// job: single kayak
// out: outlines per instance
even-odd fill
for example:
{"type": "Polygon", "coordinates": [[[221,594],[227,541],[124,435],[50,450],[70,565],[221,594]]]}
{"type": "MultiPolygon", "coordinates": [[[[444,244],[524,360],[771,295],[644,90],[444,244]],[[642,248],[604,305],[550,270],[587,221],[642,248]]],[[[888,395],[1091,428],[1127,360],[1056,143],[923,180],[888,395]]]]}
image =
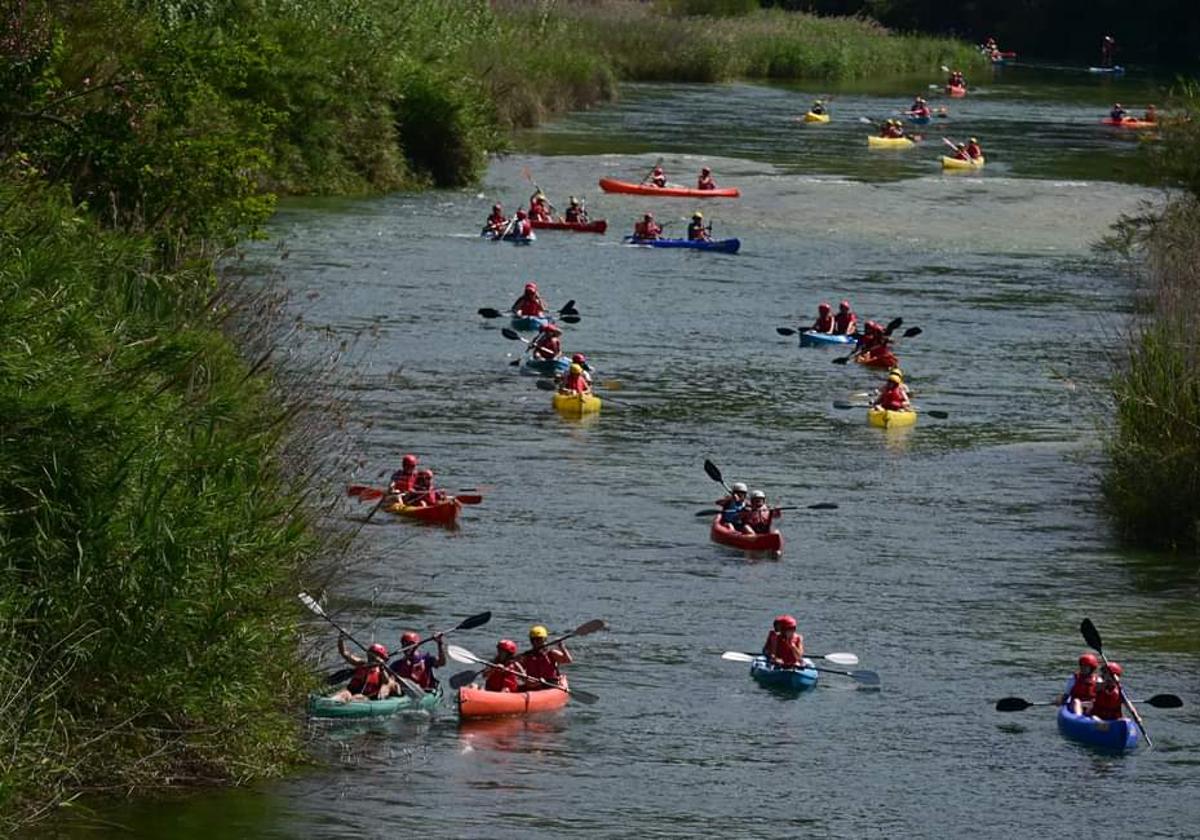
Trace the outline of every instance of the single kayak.
{"type": "Polygon", "coordinates": [[[865,354],[854,357],[854,363],[868,367],[886,369],[894,367],[898,365],[898,359],[891,351],[886,349],[874,352],[869,355],[865,354]]]}
{"type": "Polygon", "coordinates": [[[428,693],[419,701],[414,701],[410,695],[405,694],[380,700],[367,700],[343,702],[334,701],[325,696],[310,694],[308,700],[308,711],[310,716],[318,718],[363,718],[387,716],[402,712],[423,712],[431,711],[441,704],[443,695],[440,688],[428,693]]]}
{"type": "Polygon", "coordinates": [[[754,659],[750,668],[751,677],[762,685],[798,691],[814,688],[819,680],[819,673],[813,666],[812,660],[803,659],[803,668],[786,668],[772,665],[764,655],[754,659]]]}
{"type": "Polygon", "coordinates": [[[451,525],[455,523],[462,506],[460,502],[453,497],[449,497],[445,500],[432,505],[420,506],[409,506],[398,502],[384,506],[384,510],[392,514],[426,523],[442,525],[451,525]]]}
{"type": "Polygon", "coordinates": [[[648,195],[670,197],[701,198],[736,198],[740,196],[740,191],[736,188],[721,188],[706,190],[676,186],[659,187],[648,184],[640,184],[608,178],[600,178],[599,183],[600,188],[605,192],[638,195],[648,195]]]}
{"type": "Polygon", "coordinates": [[[830,115],[826,114],[817,114],[810,111],[805,114],[804,121],[808,123],[826,123],[830,122],[830,115]]]}
{"type": "Polygon", "coordinates": [[[1100,120],[1101,124],[1114,127],[1141,129],[1158,128],[1157,122],[1128,117],[1118,120],[1111,117],[1107,117],[1100,120]]]}
{"type": "Polygon", "coordinates": [[[1093,67],[1088,67],[1088,71],[1092,73],[1107,74],[1123,74],[1125,70],[1124,66],[1102,67],[1093,67]]]}
{"type": "Polygon", "coordinates": [[[710,539],[717,544],[749,552],[768,552],[774,554],[777,559],[782,553],[783,541],[782,534],[776,530],[765,534],[745,534],[721,523],[721,517],[719,513],[714,519],[710,531],[710,539]]]}
{"type": "MultiPolygon", "coordinates": [[[[460,687],[457,698],[460,718],[469,719],[515,715],[525,715],[556,710],[562,708],[568,703],[570,695],[566,691],[549,688],[543,690],[527,692],[493,692],[472,686],[460,687]]],[[[559,677],[559,684],[564,690],[569,688],[567,677],[559,677]]]]}
{"type": "Polygon", "coordinates": [[[560,391],[553,395],[552,404],[555,410],[565,415],[580,416],[591,413],[599,412],[603,401],[592,393],[565,393],[560,391]]]}
{"type": "Polygon", "coordinates": [[[570,365],[570,360],[564,356],[552,359],[535,359],[527,355],[524,358],[520,367],[520,372],[527,375],[542,376],[554,376],[566,373],[570,365]]]}
{"type": "Polygon", "coordinates": [[[852,335],[819,333],[808,330],[800,331],[799,339],[801,347],[819,347],[852,345],[857,343],[857,335],[852,335]]]}
{"type": "Polygon", "coordinates": [[[1138,745],[1141,731],[1136,722],[1128,718],[1108,721],[1073,713],[1067,705],[1059,707],[1057,718],[1058,730],[1063,737],[1077,742],[1104,749],[1118,751],[1127,751],[1135,749],[1138,745]]]}
{"type": "Polygon", "coordinates": [[[949,96],[957,98],[965,97],[967,93],[967,87],[960,85],[947,85],[945,90],[949,96]]]}
{"type": "Polygon", "coordinates": [[[628,235],[624,240],[629,245],[662,248],[676,248],[709,251],[733,254],[737,253],[740,247],[740,240],[736,238],[717,240],[659,239],[639,239],[628,235]]]}
{"type": "Polygon", "coordinates": [[[532,231],[528,237],[522,237],[510,232],[502,237],[491,231],[486,229],[481,232],[481,237],[492,241],[496,241],[501,238],[506,241],[516,245],[528,245],[536,240],[536,235],[532,231]]]}
{"type": "Polygon", "coordinates": [[[552,318],[546,315],[540,316],[519,316],[514,314],[511,318],[510,322],[512,329],[519,331],[528,331],[526,332],[538,331],[542,326],[552,322],[552,318]]]}
{"type": "Polygon", "coordinates": [[[606,233],[607,225],[606,220],[598,220],[586,222],[569,222],[564,220],[556,221],[535,221],[531,222],[534,229],[557,230],[602,234],[606,233]]]}
{"type": "Polygon", "coordinates": [[[985,164],[985,157],[981,157],[970,160],[965,160],[955,157],[943,156],[940,158],[942,168],[948,170],[977,170],[982,168],[985,164]]]}
{"type": "Polygon", "coordinates": [[[915,141],[908,137],[882,137],[874,135],[870,135],[867,139],[868,148],[907,148],[915,145],[915,141]]]}
{"type": "Polygon", "coordinates": [[[912,410],[904,411],[894,411],[875,406],[871,406],[867,412],[867,421],[870,426],[887,429],[911,426],[917,422],[918,413],[912,410]]]}

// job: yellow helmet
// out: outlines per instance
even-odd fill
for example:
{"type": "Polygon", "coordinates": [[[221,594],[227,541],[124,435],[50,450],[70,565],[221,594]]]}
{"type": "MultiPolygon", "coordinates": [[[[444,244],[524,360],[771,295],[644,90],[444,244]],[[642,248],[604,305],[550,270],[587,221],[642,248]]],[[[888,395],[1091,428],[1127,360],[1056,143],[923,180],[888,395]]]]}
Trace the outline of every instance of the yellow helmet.
{"type": "Polygon", "coordinates": [[[978,143],[978,142],[977,138],[973,137],[972,136],[969,140],[970,143],[978,143]]]}
{"type": "Polygon", "coordinates": [[[697,219],[703,219],[703,215],[700,211],[696,211],[693,215],[692,218],[697,219]]]}
{"type": "Polygon", "coordinates": [[[583,368],[579,363],[574,363],[569,366],[569,371],[571,374],[578,375],[583,373],[583,368]]]}
{"type": "Polygon", "coordinates": [[[543,640],[547,638],[549,634],[548,629],[542,625],[535,625],[530,628],[529,635],[530,639],[539,639],[543,640]]]}
{"type": "Polygon", "coordinates": [[[888,379],[889,382],[897,384],[902,384],[902,378],[899,373],[892,372],[894,373],[889,374],[888,379]]]}
{"type": "Polygon", "coordinates": [[[897,366],[893,366],[895,367],[890,368],[888,372],[890,374],[894,374],[903,378],[903,373],[902,369],[897,366]]]}

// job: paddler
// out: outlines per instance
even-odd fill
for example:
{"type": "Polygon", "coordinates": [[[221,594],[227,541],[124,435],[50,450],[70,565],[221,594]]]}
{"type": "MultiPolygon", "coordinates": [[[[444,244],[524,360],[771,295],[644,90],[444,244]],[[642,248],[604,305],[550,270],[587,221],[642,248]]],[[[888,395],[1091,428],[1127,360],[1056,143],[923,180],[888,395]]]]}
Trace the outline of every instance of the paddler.
{"type": "Polygon", "coordinates": [[[544,324],[539,327],[538,334],[529,345],[529,352],[536,360],[548,361],[558,358],[561,354],[561,340],[562,330],[556,324],[544,324]]]}
{"type": "Polygon", "coordinates": [[[741,515],[741,523],[751,529],[755,534],[770,534],[772,523],[782,514],[778,508],[772,508],[767,505],[764,491],[756,489],[749,493],[749,506],[743,509],[741,515]]]}
{"type": "Polygon", "coordinates": [[[569,223],[578,224],[583,224],[588,222],[588,217],[586,209],[582,201],[571,195],[569,203],[564,215],[564,220],[569,223]]]}
{"type": "Polygon", "coordinates": [[[1157,111],[1155,105],[1151,104],[1147,104],[1142,120],[1146,122],[1157,123],[1157,111]]]}
{"type": "Polygon", "coordinates": [[[434,667],[444,667],[447,663],[443,634],[439,633],[432,637],[437,646],[437,657],[431,654],[418,652],[421,641],[420,635],[414,631],[405,631],[401,637],[400,659],[391,665],[392,671],[397,675],[411,680],[427,692],[435,690],[438,684],[434,671],[434,667]]]}
{"type": "Polygon", "coordinates": [[[808,331],[825,334],[832,334],[834,331],[835,319],[832,314],[831,305],[827,302],[821,302],[818,307],[818,316],[808,331]]]}
{"type": "Polygon", "coordinates": [[[517,213],[510,232],[511,236],[522,239],[527,239],[531,237],[533,232],[532,225],[528,218],[528,215],[524,209],[519,209],[517,213]]]}
{"type": "Polygon", "coordinates": [[[661,188],[665,188],[667,184],[667,178],[661,165],[655,165],[648,180],[655,186],[661,188]]]}
{"type": "Polygon", "coordinates": [[[490,664],[501,665],[505,669],[489,667],[485,669],[485,690],[497,692],[509,692],[514,693],[521,690],[525,672],[520,663],[516,658],[518,647],[515,641],[508,639],[502,639],[497,644],[497,652],[490,664]]]}
{"type": "Polygon", "coordinates": [[[893,374],[899,376],[901,380],[900,387],[905,399],[911,401],[912,395],[912,391],[903,380],[904,380],[904,375],[902,369],[897,366],[892,366],[888,371],[889,376],[893,374]]]}
{"type": "Polygon", "coordinates": [[[964,75],[960,70],[956,69],[951,72],[948,82],[948,86],[966,88],[966,84],[964,75]]]}
{"type": "Polygon", "coordinates": [[[890,342],[882,326],[873,321],[867,321],[863,333],[859,338],[853,355],[864,363],[874,360],[886,354],[890,354],[886,347],[890,342]]]}
{"type": "Polygon", "coordinates": [[[1069,678],[1064,691],[1057,700],[1058,705],[1069,704],[1071,711],[1078,715],[1089,713],[1096,694],[1098,680],[1097,671],[1099,664],[1097,657],[1093,653],[1084,652],[1078,659],[1079,670],[1072,674],[1069,678]]]}
{"type": "Polygon", "coordinates": [[[763,647],[763,654],[773,666],[788,668],[803,667],[804,649],[803,636],[797,632],[797,622],[793,616],[784,614],[777,617],[763,647]]]}
{"type": "Polygon", "coordinates": [[[491,213],[487,218],[484,229],[485,233],[497,236],[502,235],[509,225],[509,220],[505,215],[501,204],[497,203],[493,205],[491,213]]]}
{"type": "Polygon", "coordinates": [[[705,227],[702,214],[701,212],[697,211],[693,215],[687,229],[687,239],[690,241],[711,241],[710,229],[705,227]]]}
{"type": "Polygon", "coordinates": [[[1103,37],[1101,48],[1101,66],[1106,68],[1113,66],[1114,55],[1117,50],[1115,39],[1110,34],[1103,37]]]}
{"type": "Polygon", "coordinates": [[[1124,701],[1121,690],[1119,677],[1123,674],[1123,669],[1118,663],[1110,661],[1100,667],[1101,681],[1096,690],[1090,714],[1094,717],[1103,720],[1119,720],[1122,716],[1122,708],[1124,701]]]}
{"type": "Polygon", "coordinates": [[[909,115],[915,118],[922,119],[931,117],[932,112],[926,100],[922,97],[918,95],[914,100],[909,110],[909,115]]]}
{"type": "Polygon", "coordinates": [[[742,514],[746,507],[748,488],[744,482],[734,482],[730,487],[729,495],[723,497],[715,502],[721,508],[720,523],[742,533],[753,533],[752,529],[743,525],[742,520],[742,514]]]}
{"type": "Polygon", "coordinates": [[[717,188],[709,167],[702,167],[698,180],[697,190],[714,190],[717,188]]]}
{"type": "Polygon", "coordinates": [[[532,195],[530,200],[529,215],[530,221],[543,222],[548,222],[552,221],[551,208],[545,195],[539,190],[532,195]]]}
{"type": "Polygon", "coordinates": [[[911,405],[904,390],[902,377],[896,373],[890,373],[885,384],[874,402],[874,406],[891,411],[911,411],[911,405]]]}
{"type": "Polygon", "coordinates": [[[809,112],[815,115],[825,115],[826,113],[825,105],[823,100],[817,99],[813,103],[809,110],[809,112]]]}
{"type": "Polygon", "coordinates": [[[966,161],[970,161],[970,157],[967,149],[967,145],[962,143],[956,143],[955,146],[954,157],[959,160],[966,161]]]}
{"type": "Polygon", "coordinates": [[[572,365],[578,365],[582,368],[582,373],[590,387],[593,379],[586,355],[582,353],[574,353],[571,359],[572,365]]]}
{"type": "Polygon", "coordinates": [[[590,383],[581,364],[573,363],[569,366],[567,374],[559,385],[559,392],[566,394],[585,394],[591,391],[590,383]]]}
{"type": "Polygon", "coordinates": [[[1122,122],[1127,116],[1127,111],[1123,108],[1119,102],[1115,103],[1110,112],[1109,118],[1116,122],[1122,122]]]}
{"type": "Polygon", "coordinates": [[[559,667],[571,664],[574,660],[563,641],[559,641],[554,647],[546,647],[546,641],[549,633],[546,627],[541,625],[534,625],[529,631],[529,638],[532,649],[524,654],[520,661],[526,674],[530,679],[525,680],[525,690],[532,691],[551,688],[536,680],[557,683],[560,677],[559,667]]]}
{"type": "Polygon", "coordinates": [[[839,305],[839,311],[834,317],[834,328],[833,333],[839,335],[854,335],[857,331],[857,316],[852,310],[848,300],[842,300],[839,305]]]}
{"type": "Polygon", "coordinates": [[[437,504],[446,499],[446,494],[442,491],[434,488],[434,474],[432,470],[427,468],[423,468],[417,471],[415,484],[412,491],[403,495],[401,499],[404,505],[411,507],[425,507],[437,504]]]}
{"type": "Polygon", "coordinates": [[[971,137],[965,147],[965,151],[969,160],[973,161],[982,159],[984,155],[981,147],[977,138],[971,137]]]}
{"type": "Polygon", "coordinates": [[[651,240],[658,239],[662,233],[662,227],[655,222],[653,213],[648,212],[644,214],[643,219],[635,224],[633,235],[634,238],[640,240],[651,240]]]}
{"type": "Polygon", "coordinates": [[[401,468],[393,473],[389,482],[388,493],[398,498],[401,494],[412,491],[415,485],[418,459],[414,454],[403,455],[401,468]]]}
{"type": "Polygon", "coordinates": [[[331,700],[343,702],[384,699],[401,691],[399,684],[386,669],[385,664],[390,653],[384,645],[377,643],[370,645],[366,660],[347,651],[344,636],[338,636],[338,654],[355,669],[348,686],[330,696],[331,700]]]}
{"type": "Polygon", "coordinates": [[[547,308],[544,301],[540,297],[536,283],[530,282],[525,285],[522,295],[514,303],[511,308],[512,312],[521,317],[540,317],[545,313],[547,308]]]}

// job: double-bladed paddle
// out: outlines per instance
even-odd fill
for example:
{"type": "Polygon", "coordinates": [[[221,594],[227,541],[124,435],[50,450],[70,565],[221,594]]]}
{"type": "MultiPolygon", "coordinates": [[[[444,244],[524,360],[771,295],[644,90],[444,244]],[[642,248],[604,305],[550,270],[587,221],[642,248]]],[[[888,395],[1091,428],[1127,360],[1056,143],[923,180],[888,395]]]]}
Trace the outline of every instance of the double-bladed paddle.
{"type": "MultiPolygon", "coordinates": [[[[1058,701],[1029,701],[1019,697],[1006,697],[996,701],[995,710],[1002,712],[1011,712],[1022,711],[1030,707],[1059,706],[1058,701]]],[[[1183,707],[1183,700],[1175,694],[1158,694],[1146,699],[1137,702],[1161,709],[1173,709],[1183,707]]]]}
{"type": "MultiPolygon", "coordinates": [[[[848,671],[837,669],[823,668],[815,666],[805,666],[822,673],[836,674],[847,677],[863,685],[870,686],[880,686],[880,677],[875,671],[865,670],[848,671]]],[[[733,661],[748,661],[754,659],[752,655],[730,651],[723,654],[721,658],[733,661]],[[739,658],[746,655],[747,659],[739,658]]]]}
{"type": "MultiPolygon", "coordinates": [[[[832,405],[835,409],[844,410],[859,408],[870,407],[873,403],[855,403],[840,400],[834,401],[832,405]]],[[[926,415],[938,419],[948,419],[948,412],[940,410],[927,410],[921,409],[921,412],[926,415]]]]}
{"type": "MultiPolygon", "coordinates": [[[[370,661],[370,652],[368,647],[364,645],[335,622],[315,600],[305,592],[300,592],[297,597],[310,611],[327,622],[343,636],[352,642],[367,654],[368,662],[370,661]]],[[[385,662],[381,665],[398,681],[404,692],[412,696],[414,700],[419,701],[425,697],[426,693],[421,687],[411,680],[396,673],[390,664],[385,662]]]]}
{"type": "MultiPolygon", "coordinates": [[[[884,336],[890,339],[895,330],[899,328],[904,321],[901,317],[895,318],[886,325],[883,331],[884,336]]],[[[860,354],[857,345],[855,350],[845,357],[839,357],[831,360],[833,364],[844,365],[860,354]]],[[[914,337],[922,333],[922,329],[918,327],[911,327],[903,333],[901,337],[908,338],[914,337]]]]}
{"type": "MultiPolygon", "coordinates": [[[[1097,629],[1090,619],[1086,617],[1081,622],[1080,631],[1086,644],[1098,653],[1103,663],[1107,665],[1108,661],[1103,651],[1101,638],[1097,629]]],[[[1118,676],[1113,675],[1113,679],[1117,682],[1120,695],[1140,729],[1148,747],[1153,747],[1153,743],[1137,710],[1126,694],[1118,676]]]]}
{"type": "MultiPolygon", "coordinates": [[[[363,485],[352,484],[347,486],[347,494],[364,502],[377,499],[388,494],[386,490],[363,485]]],[[[466,493],[460,490],[457,494],[450,496],[465,505],[475,505],[482,503],[482,495],[475,493],[466,493]]]]}
{"type": "MultiPolygon", "coordinates": [[[[832,510],[840,508],[837,503],[815,503],[815,504],[803,506],[775,506],[771,509],[782,511],[787,510],[832,510]]],[[[720,509],[704,509],[693,514],[697,517],[709,517],[714,516],[722,512],[720,509]]]]}
{"type": "MultiPolygon", "coordinates": [[[[489,610],[466,618],[453,627],[422,639],[415,643],[403,647],[394,653],[394,658],[402,658],[410,651],[433,640],[438,635],[445,635],[456,630],[462,630],[473,629],[487,624],[493,615],[489,610]]],[[[352,676],[354,669],[350,668],[343,668],[330,674],[327,678],[328,684],[336,684],[348,679],[352,676]]]]}
{"type": "MultiPolygon", "coordinates": [[[[566,688],[556,683],[539,678],[532,677],[519,671],[482,659],[463,647],[451,644],[448,648],[448,653],[453,660],[467,664],[480,664],[515,675],[529,681],[537,682],[548,688],[556,689],[565,693],[586,705],[591,705],[598,701],[598,696],[577,688],[566,688]]],[[[454,683],[461,674],[471,675],[471,679],[466,682],[473,682],[478,672],[462,672],[451,677],[451,686],[458,688],[463,687],[454,683]]]]}
{"type": "MultiPolygon", "coordinates": [[[[706,473],[711,479],[720,484],[728,493],[733,494],[724,481],[721,470],[710,460],[706,459],[703,466],[706,473]]],[[[819,503],[812,505],[800,507],[794,506],[778,508],[782,510],[805,509],[823,510],[837,509],[838,505],[834,503],[819,503]]],[[[697,512],[695,516],[712,516],[722,512],[714,509],[697,512]]]]}
{"type": "MultiPolygon", "coordinates": [[[[558,316],[564,319],[568,323],[578,323],[580,315],[575,306],[575,300],[571,299],[558,311],[558,316]],[[567,320],[569,318],[574,320],[567,320]]],[[[483,307],[477,310],[478,314],[487,319],[492,319],[502,317],[515,317],[513,312],[503,312],[497,309],[489,307],[483,307]]]]}
{"type": "MultiPolygon", "coordinates": [[[[859,665],[859,659],[854,653],[834,653],[821,655],[806,652],[805,657],[811,659],[820,659],[842,665],[859,665]]],[[[762,655],[736,651],[725,651],[720,658],[730,661],[749,663],[762,655]]]]}
{"type": "MultiPolygon", "coordinates": [[[[594,619],[580,625],[572,631],[551,641],[546,642],[542,647],[551,647],[572,638],[585,636],[606,629],[606,623],[600,619],[594,619]]],[[[481,674],[482,670],[477,671],[466,671],[453,675],[450,680],[450,685],[455,688],[459,688],[472,682],[481,674]]],[[[533,649],[517,655],[518,659],[533,652],[533,649]]]]}

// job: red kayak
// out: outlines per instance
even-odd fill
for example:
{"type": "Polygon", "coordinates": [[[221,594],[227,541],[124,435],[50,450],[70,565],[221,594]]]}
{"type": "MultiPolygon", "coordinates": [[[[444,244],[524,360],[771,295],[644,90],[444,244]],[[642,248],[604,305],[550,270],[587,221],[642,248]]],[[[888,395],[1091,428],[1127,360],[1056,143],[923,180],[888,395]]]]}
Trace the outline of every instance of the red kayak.
{"type": "Polygon", "coordinates": [[[605,234],[607,227],[607,220],[598,220],[587,222],[569,222],[564,220],[556,221],[541,221],[533,220],[532,225],[534,229],[563,230],[590,233],[605,234]]]}
{"type": "Polygon", "coordinates": [[[449,526],[454,524],[461,509],[461,504],[455,497],[449,497],[445,500],[432,505],[422,506],[409,506],[398,503],[385,506],[387,512],[426,523],[449,526]]]}
{"type": "Polygon", "coordinates": [[[608,178],[600,178],[599,183],[600,188],[605,192],[649,196],[696,198],[736,198],[740,196],[740,191],[736,188],[722,188],[707,190],[675,186],[659,187],[649,184],[639,184],[608,178]]]}
{"type": "Polygon", "coordinates": [[[1148,121],[1130,117],[1126,117],[1120,120],[1116,120],[1110,117],[1106,117],[1101,120],[1102,124],[1110,126],[1118,127],[1144,129],[1145,128],[1157,128],[1157,123],[1153,121],[1148,121]]]}
{"type": "Polygon", "coordinates": [[[719,514],[714,518],[710,531],[710,537],[713,542],[726,546],[749,552],[770,552],[777,558],[782,554],[783,539],[780,532],[774,531],[764,534],[745,534],[721,523],[721,518],[719,514]]]}

